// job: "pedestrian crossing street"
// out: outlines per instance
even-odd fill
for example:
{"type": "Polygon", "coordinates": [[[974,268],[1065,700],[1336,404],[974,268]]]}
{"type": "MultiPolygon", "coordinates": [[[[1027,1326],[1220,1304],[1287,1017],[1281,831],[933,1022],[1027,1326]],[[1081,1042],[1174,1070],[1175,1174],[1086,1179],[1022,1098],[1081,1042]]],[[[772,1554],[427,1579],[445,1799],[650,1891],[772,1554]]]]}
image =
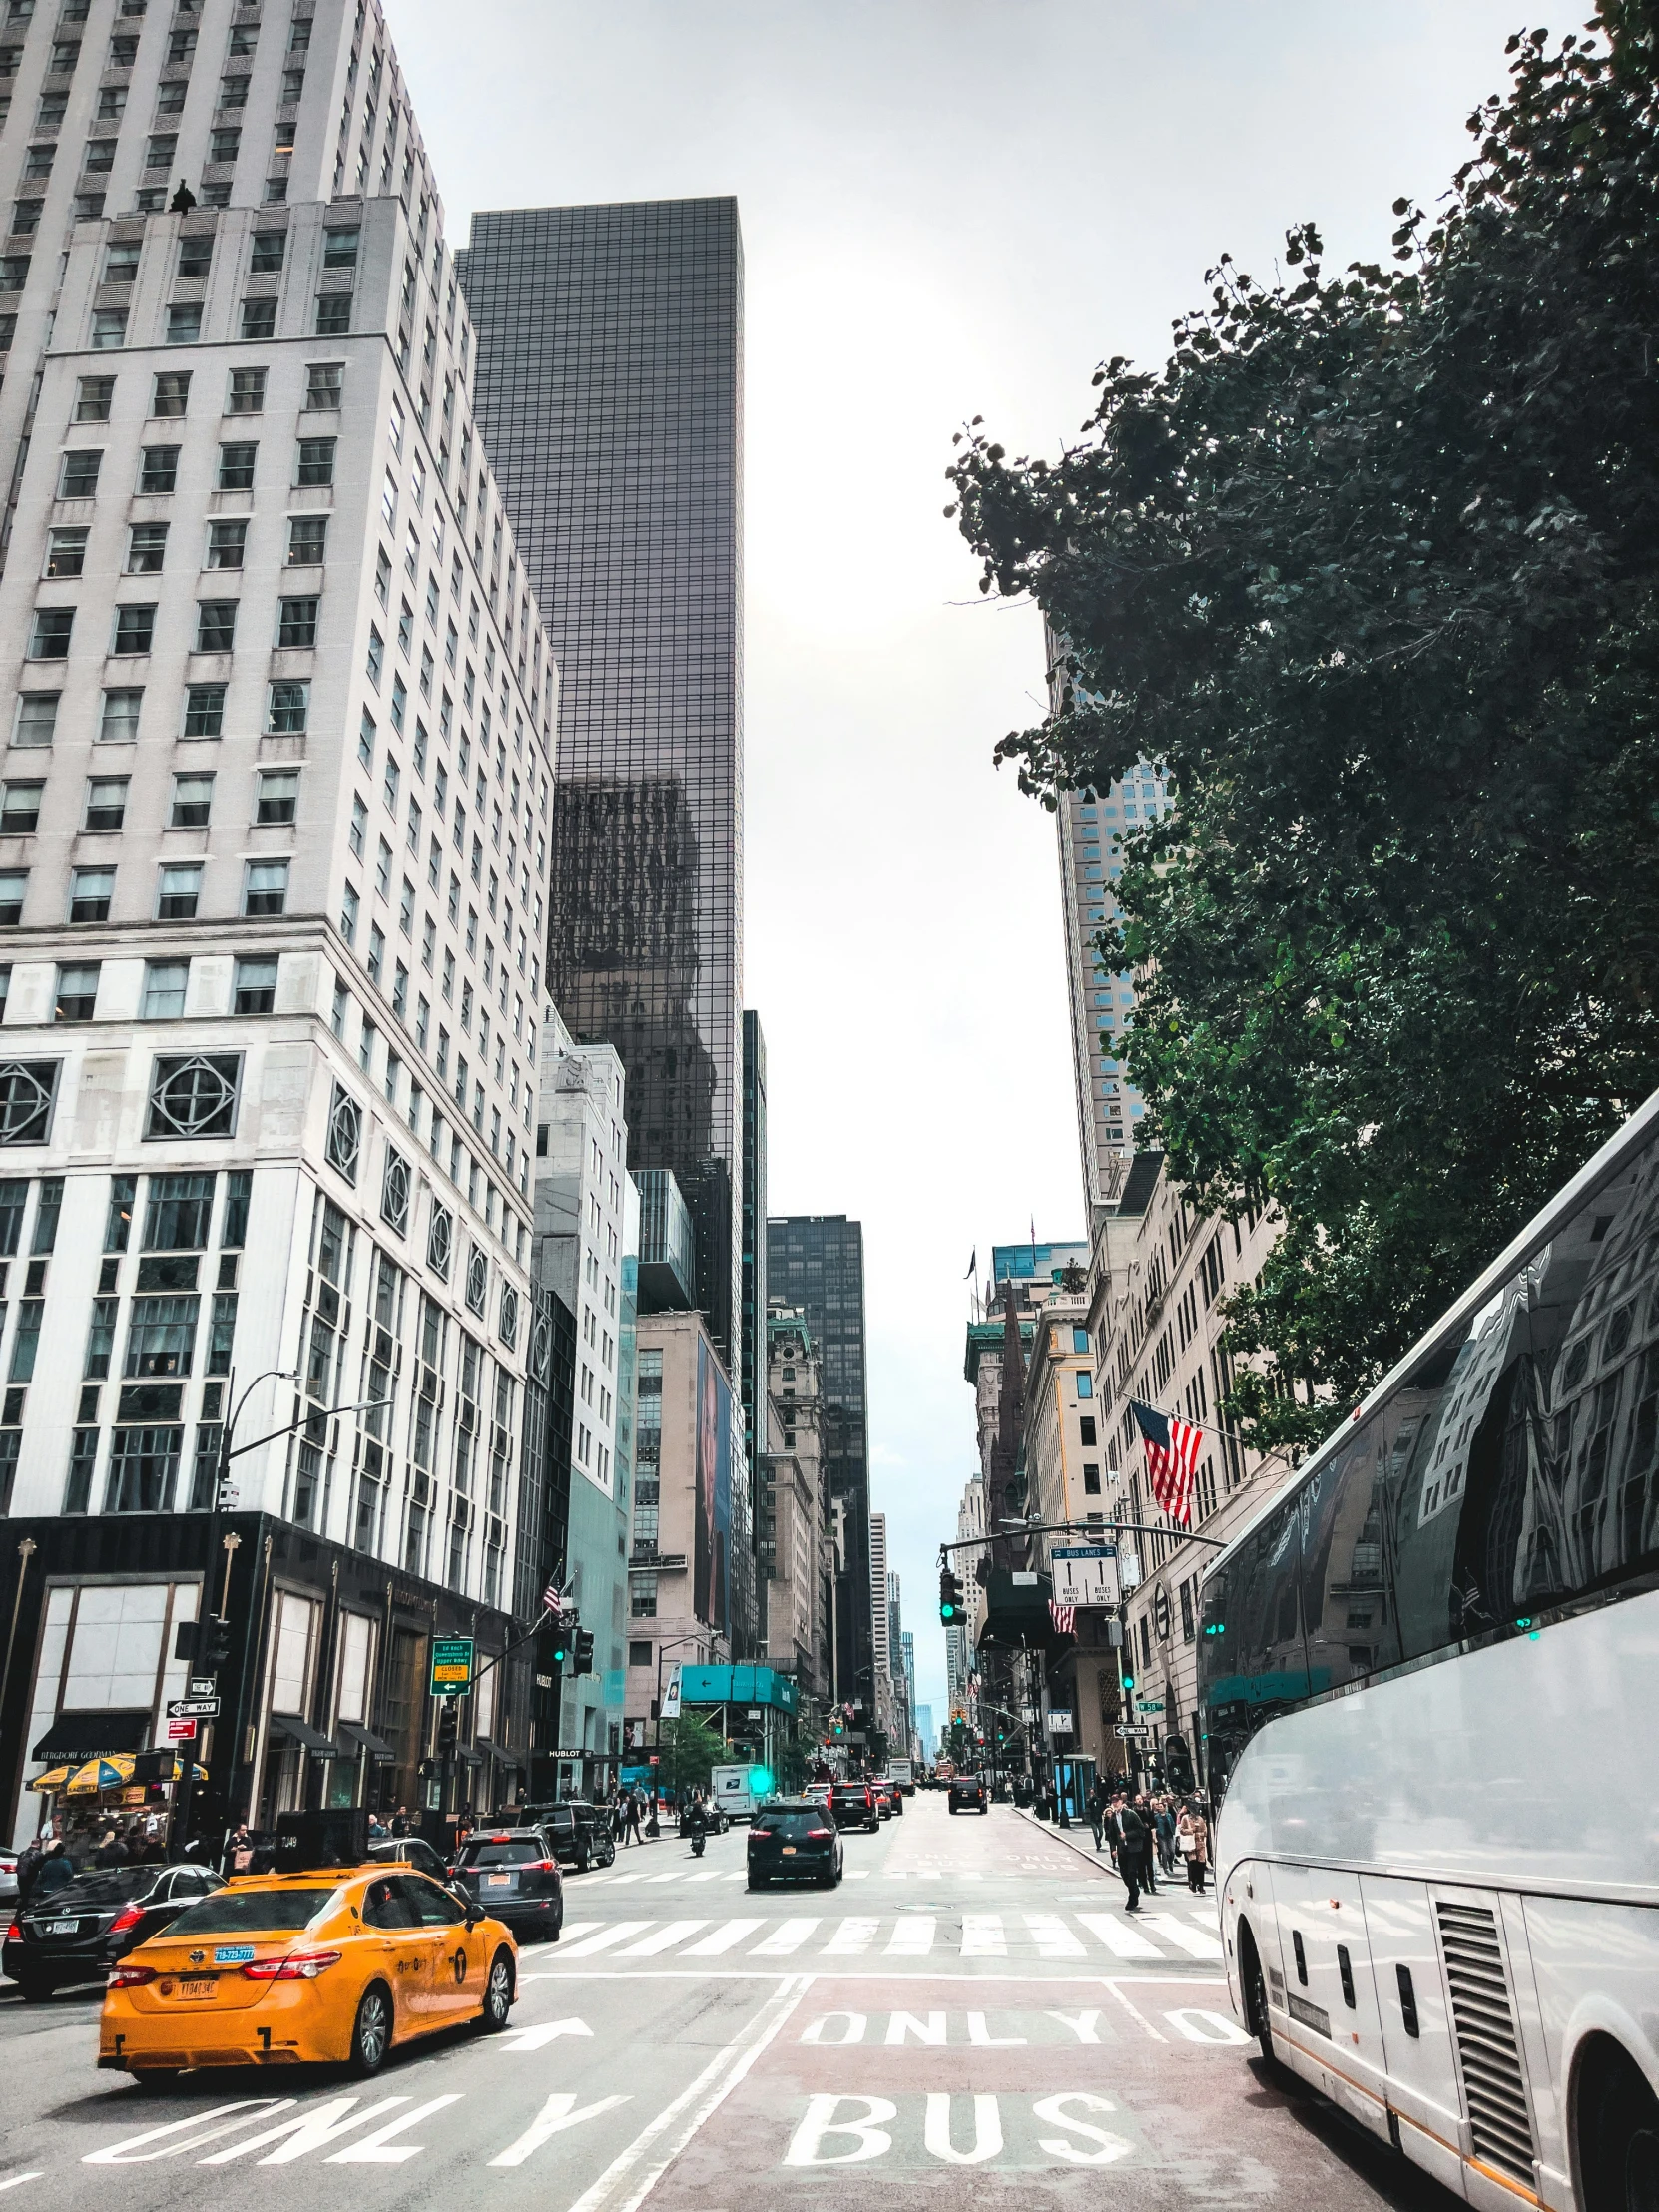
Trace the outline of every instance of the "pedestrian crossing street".
{"type": "MultiPolygon", "coordinates": [[[[555,1972],[567,1962],[602,1957],[607,1966],[627,1961],[784,1959],[898,1961],[963,1959],[1065,1962],[1084,1967],[1109,1963],[1217,1961],[1223,1956],[1214,1901],[1179,1903],[1172,1899],[1166,1910],[1146,1906],[1133,1918],[1119,1911],[950,1913],[920,1911],[856,1916],[805,1915],[780,1919],[699,1917],[567,1921],[556,1949],[525,1953],[526,1979],[538,1978],[529,1961],[555,1972]]],[[[692,1876],[689,1881],[742,1881],[742,1874],[692,1876]]]]}

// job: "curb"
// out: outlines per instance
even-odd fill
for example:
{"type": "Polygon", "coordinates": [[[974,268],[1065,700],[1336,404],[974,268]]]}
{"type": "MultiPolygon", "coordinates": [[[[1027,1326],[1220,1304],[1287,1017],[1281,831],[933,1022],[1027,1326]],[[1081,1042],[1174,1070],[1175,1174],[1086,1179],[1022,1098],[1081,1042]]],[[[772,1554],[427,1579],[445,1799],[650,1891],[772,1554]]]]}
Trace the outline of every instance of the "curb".
{"type": "Polygon", "coordinates": [[[1014,1807],[1016,1815],[1035,1829],[1062,1844],[1084,1859],[1097,1870],[1117,1879],[1115,1863],[1105,1850],[1098,1853],[1090,1846],[1083,1846],[1073,1841],[1069,1829],[1062,1829],[1052,1822],[1039,1821],[1036,1816],[1024,1808],[1014,1807]]]}

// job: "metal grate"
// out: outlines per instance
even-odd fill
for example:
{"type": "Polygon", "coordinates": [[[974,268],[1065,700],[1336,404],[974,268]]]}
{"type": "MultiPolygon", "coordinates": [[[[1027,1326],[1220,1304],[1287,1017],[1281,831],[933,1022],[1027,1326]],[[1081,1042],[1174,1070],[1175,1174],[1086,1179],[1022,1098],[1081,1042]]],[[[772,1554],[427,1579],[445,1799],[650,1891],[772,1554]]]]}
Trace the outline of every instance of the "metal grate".
{"type": "Polygon", "coordinates": [[[1534,2181],[1534,2147],[1523,2071],[1494,1914],[1486,1908],[1435,1901],[1460,2067],[1475,2154],[1531,2188],[1534,2181]]]}

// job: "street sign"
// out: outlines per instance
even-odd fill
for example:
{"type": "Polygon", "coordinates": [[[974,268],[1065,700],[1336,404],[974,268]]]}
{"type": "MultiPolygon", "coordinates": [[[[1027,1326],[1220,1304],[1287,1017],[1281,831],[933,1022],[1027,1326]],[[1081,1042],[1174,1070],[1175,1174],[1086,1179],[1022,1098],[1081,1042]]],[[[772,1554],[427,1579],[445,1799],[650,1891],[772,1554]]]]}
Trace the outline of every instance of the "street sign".
{"type": "Polygon", "coordinates": [[[1121,1598],[1116,1545],[1081,1545],[1058,1547],[1050,1554],[1054,1581],[1054,1600],[1056,1604],[1083,1607],[1116,1607],[1121,1598]]]}
{"type": "Polygon", "coordinates": [[[436,1638],[432,1642],[430,1676],[430,1694],[435,1697],[454,1697],[466,1694],[471,1688],[474,1669],[475,1644],[473,1639],[460,1637],[436,1638]]]}
{"type": "Polygon", "coordinates": [[[1165,1710],[1165,1701],[1161,1698],[1143,1698],[1137,1697],[1134,1701],[1136,1713],[1149,1716],[1161,1717],[1165,1710]]]}
{"type": "Polygon", "coordinates": [[[167,1704],[167,1717],[171,1720],[217,1718],[221,1709],[221,1701],[216,1695],[172,1700],[167,1704]]]}
{"type": "Polygon", "coordinates": [[[197,1723],[190,1719],[169,1719],[168,1724],[168,1737],[170,1742],[190,1741],[195,1739],[197,1734],[197,1723]]]}
{"type": "Polygon", "coordinates": [[[1048,1716],[1048,1728],[1051,1733],[1072,1733],[1074,1716],[1070,1710],[1053,1709],[1048,1716]]]}
{"type": "Polygon", "coordinates": [[[216,1695],[217,1684],[215,1677],[193,1678],[188,1683],[188,1693],[191,1698],[196,1699],[212,1697],[216,1695]]]}
{"type": "Polygon", "coordinates": [[[1115,1734],[1122,1740],[1150,1740],[1153,1731],[1149,1726],[1141,1725],[1117,1724],[1115,1734]]]}

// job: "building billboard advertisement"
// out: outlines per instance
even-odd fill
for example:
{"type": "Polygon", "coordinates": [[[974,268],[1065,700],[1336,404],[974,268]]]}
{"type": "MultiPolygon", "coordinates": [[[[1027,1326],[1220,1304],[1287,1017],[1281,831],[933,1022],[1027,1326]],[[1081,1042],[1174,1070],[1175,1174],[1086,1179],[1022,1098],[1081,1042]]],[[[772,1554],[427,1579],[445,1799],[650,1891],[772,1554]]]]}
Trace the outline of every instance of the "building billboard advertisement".
{"type": "Polygon", "coordinates": [[[698,1350],[698,1406],[694,1577],[694,1608],[698,1619],[719,1633],[729,1633],[732,1417],[732,1390],[708,1345],[700,1339],[698,1350]]]}

